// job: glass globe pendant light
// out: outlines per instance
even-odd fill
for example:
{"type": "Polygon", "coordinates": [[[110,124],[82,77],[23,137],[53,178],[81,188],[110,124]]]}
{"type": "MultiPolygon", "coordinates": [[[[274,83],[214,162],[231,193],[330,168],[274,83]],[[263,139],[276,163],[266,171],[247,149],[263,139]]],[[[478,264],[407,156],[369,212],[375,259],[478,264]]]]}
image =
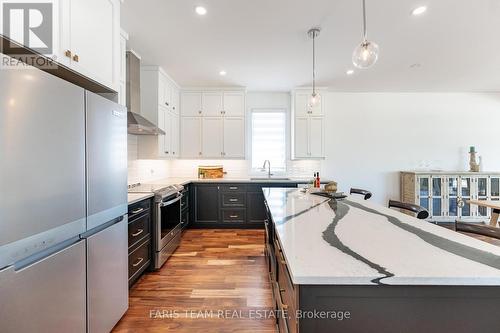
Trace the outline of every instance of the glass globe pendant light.
{"type": "Polygon", "coordinates": [[[316,107],[316,106],[320,105],[321,101],[321,96],[320,94],[316,92],[315,80],[316,76],[315,65],[315,39],[319,36],[320,32],[320,28],[313,28],[308,31],[308,36],[312,39],[313,43],[312,62],[313,68],[312,72],[313,80],[313,88],[312,93],[309,99],[309,107],[312,108],[316,107]]]}
{"type": "Polygon", "coordinates": [[[374,42],[368,41],[367,37],[366,16],[366,9],[365,0],[362,0],[363,10],[363,40],[360,45],[357,46],[353,53],[352,60],[353,63],[357,68],[364,69],[368,68],[374,65],[378,59],[379,49],[378,45],[374,42]]]}

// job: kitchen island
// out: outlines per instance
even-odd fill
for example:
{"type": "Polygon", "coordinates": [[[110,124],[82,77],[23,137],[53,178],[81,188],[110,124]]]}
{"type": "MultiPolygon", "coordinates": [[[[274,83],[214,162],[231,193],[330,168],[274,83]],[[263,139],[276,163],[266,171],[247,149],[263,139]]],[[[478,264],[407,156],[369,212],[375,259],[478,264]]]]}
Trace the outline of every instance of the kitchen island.
{"type": "Polygon", "coordinates": [[[500,302],[500,248],[356,197],[336,200],[304,193],[301,189],[279,188],[263,188],[268,215],[266,223],[266,253],[276,308],[284,315],[277,320],[281,332],[454,332],[497,332],[500,328],[500,316],[496,313],[500,302]]]}

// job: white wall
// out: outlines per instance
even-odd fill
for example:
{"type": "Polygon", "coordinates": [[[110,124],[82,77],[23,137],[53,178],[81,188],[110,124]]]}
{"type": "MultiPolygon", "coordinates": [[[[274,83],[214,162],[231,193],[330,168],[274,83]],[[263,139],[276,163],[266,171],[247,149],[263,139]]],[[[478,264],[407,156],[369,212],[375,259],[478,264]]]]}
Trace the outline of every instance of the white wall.
{"type": "Polygon", "coordinates": [[[484,171],[500,171],[500,93],[329,93],[327,97],[326,136],[326,160],[321,167],[324,176],[338,181],[340,189],[345,191],[352,187],[358,187],[371,190],[374,194],[373,200],[386,205],[388,198],[399,199],[399,171],[421,169],[468,170],[468,147],[474,145],[483,159],[484,171]]]}

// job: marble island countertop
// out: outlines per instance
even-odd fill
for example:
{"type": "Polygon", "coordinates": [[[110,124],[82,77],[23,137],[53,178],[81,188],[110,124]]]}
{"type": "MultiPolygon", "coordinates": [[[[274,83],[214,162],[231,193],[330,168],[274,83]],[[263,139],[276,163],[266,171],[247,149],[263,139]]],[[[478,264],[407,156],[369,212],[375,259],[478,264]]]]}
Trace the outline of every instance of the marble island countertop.
{"type": "Polygon", "coordinates": [[[279,242],[288,265],[293,282],[297,284],[366,285],[500,285],[500,248],[476,239],[364,200],[360,197],[350,196],[342,200],[334,200],[305,193],[297,189],[273,188],[263,188],[264,194],[270,210],[279,242]]]}

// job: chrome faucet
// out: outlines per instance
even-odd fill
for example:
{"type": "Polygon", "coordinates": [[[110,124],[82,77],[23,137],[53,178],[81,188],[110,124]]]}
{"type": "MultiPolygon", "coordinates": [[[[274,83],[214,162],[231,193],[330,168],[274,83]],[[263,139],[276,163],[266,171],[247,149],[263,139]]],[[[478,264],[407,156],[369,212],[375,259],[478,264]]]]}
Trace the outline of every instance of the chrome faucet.
{"type": "Polygon", "coordinates": [[[269,160],[265,160],[262,168],[262,171],[266,171],[266,163],[268,167],[267,172],[268,170],[268,178],[271,178],[272,174],[271,173],[271,164],[269,160]]]}

